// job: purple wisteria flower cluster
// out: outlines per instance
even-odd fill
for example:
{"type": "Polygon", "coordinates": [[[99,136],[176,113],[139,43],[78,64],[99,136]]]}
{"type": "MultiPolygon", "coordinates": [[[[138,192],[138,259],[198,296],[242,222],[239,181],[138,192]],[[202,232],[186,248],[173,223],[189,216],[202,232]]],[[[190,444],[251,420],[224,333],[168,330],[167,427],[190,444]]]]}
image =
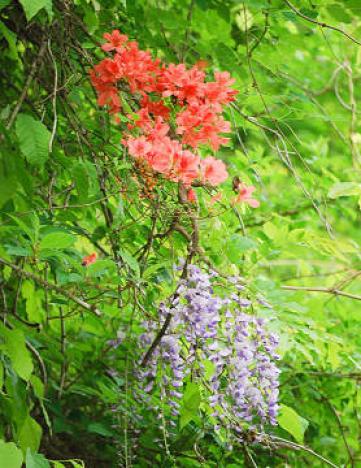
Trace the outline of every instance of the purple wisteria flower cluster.
{"type": "Polygon", "coordinates": [[[275,362],[280,358],[276,352],[278,340],[274,334],[267,331],[265,320],[245,312],[252,306],[250,299],[244,298],[244,286],[239,283],[237,278],[229,278],[227,285],[233,292],[222,293],[222,297],[214,292],[217,273],[203,271],[195,265],[188,265],[186,279],[181,279],[176,292],[169,305],[159,304],[159,323],[150,320],[143,323],[144,332],[140,337],[140,347],[145,352],[153,342],[157,333],[169,314],[171,318],[168,327],[144,368],[138,371],[137,376],[146,401],[150,402],[152,393],[159,388],[162,408],[157,408],[173,426],[180,411],[183,386],[190,378],[201,385],[203,395],[207,398],[216,430],[223,425],[227,427],[233,427],[240,432],[240,427],[259,427],[266,423],[276,424],[278,405],[279,370],[275,362]]]}

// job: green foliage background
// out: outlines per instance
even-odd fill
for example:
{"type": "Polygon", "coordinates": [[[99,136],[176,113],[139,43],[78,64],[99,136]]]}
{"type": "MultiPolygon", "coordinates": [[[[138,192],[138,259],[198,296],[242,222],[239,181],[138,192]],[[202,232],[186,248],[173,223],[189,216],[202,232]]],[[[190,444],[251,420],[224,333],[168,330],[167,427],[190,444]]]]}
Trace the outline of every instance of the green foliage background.
{"type": "MultiPolygon", "coordinates": [[[[361,148],[360,110],[361,46],[361,6],[359,0],[302,0],[292,3],[282,0],[128,0],[0,0],[0,314],[0,466],[4,468],[81,466],[94,467],[132,466],[233,467],[240,466],[281,467],[327,466],[323,456],[337,466],[361,466],[360,264],[361,148]],[[252,211],[243,207],[210,206],[208,192],[197,190],[200,206],[200,245],[208,261],[225,274],[241,274],[248,282],[252,297],[263,296],[275,309],[259,308],[260,315],[272,317],[272,326],[281,336],[281,413],[278,427],[269,429],[273,435],[291,441],[277,447],[250,444],[228,450],[226,434],[218,436],[207,425],[207,408],[201,403],[200,389],[187,385],[177,436],[170,446],[171,457],[152,439],[159,434],[159,421],[148,413],[137,447],[129,447],[131,407],[140,403],[132,400],[130,367],[139,322],[144,314],[154,313],[159,300],[170,295],[174,288],[172,264],[186,253],[187,241],[179,232],[153,239],[154,233],[164,233],[171,224],[176,206],[176,188],[170,183],[158,184],[156,201],[140,197],[131,166],[120,145],[121,131],[97,105],[87,71],[104,56],[99,47],[103,33],[117,28],[164,60],[192,64],[200,59],[208,61],[211,70],[229,70],[239,91],[236,105],[226,113],[234,128],[231,143],[217,154],[226,162],[230,174],[256,186],[261,208],[252,211]],[[96,250],[101,259],[85,270],[81,265],[81,257],[96,250]],[[120,331],[126,337],[116,349],[110,343],[120,331]]],[[[230,180],[224,184],[225,200],[233,195],[230,180]]],[[[191,229],[185,213],[179,219],[186,230],[191,229]]]]}

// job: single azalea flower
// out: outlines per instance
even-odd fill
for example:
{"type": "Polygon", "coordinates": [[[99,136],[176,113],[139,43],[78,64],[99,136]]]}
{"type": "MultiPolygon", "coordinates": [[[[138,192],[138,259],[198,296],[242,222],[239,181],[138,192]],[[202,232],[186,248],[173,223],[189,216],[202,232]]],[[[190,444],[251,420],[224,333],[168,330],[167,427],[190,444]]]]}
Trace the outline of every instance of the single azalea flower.
{"type": "Polygon", "coordinates": [[[248,204],[251,208],[256,208],[260,206],[260,202],[256,199],[252,197],[252,193],[257,189],[253,186],[248,186],[248,188],[245,184],[241,183],[238,187],[238,195],[234,198],[234,203],[243,203],[241,202],[248,204]]]}
{"type": "Polygon", "coordinates": [[[201,170],[201,181],[204,183],[208,183],[213,186],[216,186],[223,182],[227,179],[228,175],[225,164],[221,161],[211,156],[209,156],[204,159],[200,162],[201,170]]]}
{"type": "Polygon", "coordinates": [[[123,45],[128,41],[128,37],[126,35],[120,34],[119,30],[115,30],[111,33],[105,33],[103,36],[104,38],[107,42],[102,45],[101,47],[104,51],[109,52],[113,50],[116,50],[117,52],[121,52],[123,48],[123,45]]]}
{"type": "Polygon", "coordinates": [[[91,254],[84,257],[83,256],[82,262],[82,266],[86,267],[94,263],[96,263],[95,262],[97,258],[97,254],[95,252],[91,254]]]}

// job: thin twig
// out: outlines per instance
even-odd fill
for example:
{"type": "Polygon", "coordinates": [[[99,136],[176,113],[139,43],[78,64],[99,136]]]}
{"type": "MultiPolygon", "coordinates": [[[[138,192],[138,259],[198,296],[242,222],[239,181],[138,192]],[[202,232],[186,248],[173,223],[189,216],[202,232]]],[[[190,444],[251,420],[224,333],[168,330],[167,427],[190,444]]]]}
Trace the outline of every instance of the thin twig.
{"type": "Polygon", "coordinates": [[[48,383],[48,377],[46,367],[44,362],[40,354],[36,348],[27,340],[26,341],[26,345],[29,349],[34,355],[38,361],[43,375],[44,390],[44,394],[46,394],[47,387],[48,383]]]}
{"type": "Polygon", "coordinates": [[[63,314],[63,310],[61,306],[59,309],[60,315],[60,328],[61,332],[60,339],[60,352],[62,356],[62,359],[60,373],[60,380],[58,394],[58,399],[60,400],[62,395],[65,383],[67,369],[66,350],[66,335],[65,322],[63,314]]]}
{"type": "Polygon", "coordinates": [[[354,459],[352,451],[348,443],[342,423],[342,422],[336,410],[328,398],[324,395],[322,395],[322,398],[326,403],[333,414],[336,420],[346,449],[349,456],[349,460],[352,468],[355,466],[354,463],[354,459]]]}
{"type": "Polygon", "coordinates": [[[54,56],[52,52],[50,43],[50,39],[48,39],[48,49],[51,59],[53,63],[54,71],[54,87],[52,95],[53,118],[53,123],[51,135],[49,141],[48,148],[50,154],[52,151],[52,147],[56,132],[57,124],[57,117],[56,100],[57,94],[58,80],[58,76],[57,65],[54,56]]]}
{"type": "Polygon", "coordinates": [[[291,9],[296,15],[302,18],[307,21],[319,26],[322,28],[325,28],[336,31],[342,34],[353,42],[361,46],[361,42],[338,27],[327,24],[328,23],[318,21],[304,14],[299,10],[288,0],[284,0],[284,1],[291,9]]]}
{"type": "Polygon", "coordinates": [[[311,454],[312,455],[325,463],[330,466],[334,468],[340,468],[332,462],[321,455],[314,451],[310,448],[301,444],[296,443],[276,436],[271,436],[271,440],[277,443],[277,445],[281,448],[286,448],[300,450],[304,451],[311,454]]]}
{"type": "Polygon", "coordinates": [[[266,10],[264,13],[265,22],[263,31],[262,32],[260,36],[252,46],[249,50],[249,54],[251,57],[256,48],[260,45],[267,33],[269,28],[269,10],[266,10]]]}
{"type": "Polygon", "coordinates": [[[332,294],[336,296],[341,296],[356,300],[361,300],[361,296],[354,294],[350,293],[337,289],[322,287],[310,287],[304,286],[306,287],[298,286],[285,285],[280,287],[285,290],[300,291],[318,292],[323,293],[332,294]]]}

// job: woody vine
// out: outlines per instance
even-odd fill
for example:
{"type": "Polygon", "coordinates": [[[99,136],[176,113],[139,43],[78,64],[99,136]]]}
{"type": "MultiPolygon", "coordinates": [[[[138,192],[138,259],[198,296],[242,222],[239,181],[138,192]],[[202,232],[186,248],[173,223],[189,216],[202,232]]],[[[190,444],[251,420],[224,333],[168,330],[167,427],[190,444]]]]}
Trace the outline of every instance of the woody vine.
{"type": "Polygon", "coordinates": [[[352,2],[301,6],[285,0],[234,3],[229,1],[147,2],[2,0],[0,6],[1,85],[0,144],[0,466],[4,458],[10,467],[192,466],[356,466],[360,458],[358,339],[357,331],[360,270],[358,248],[359,148],[358,111],[357,10],[352,2]]]}

